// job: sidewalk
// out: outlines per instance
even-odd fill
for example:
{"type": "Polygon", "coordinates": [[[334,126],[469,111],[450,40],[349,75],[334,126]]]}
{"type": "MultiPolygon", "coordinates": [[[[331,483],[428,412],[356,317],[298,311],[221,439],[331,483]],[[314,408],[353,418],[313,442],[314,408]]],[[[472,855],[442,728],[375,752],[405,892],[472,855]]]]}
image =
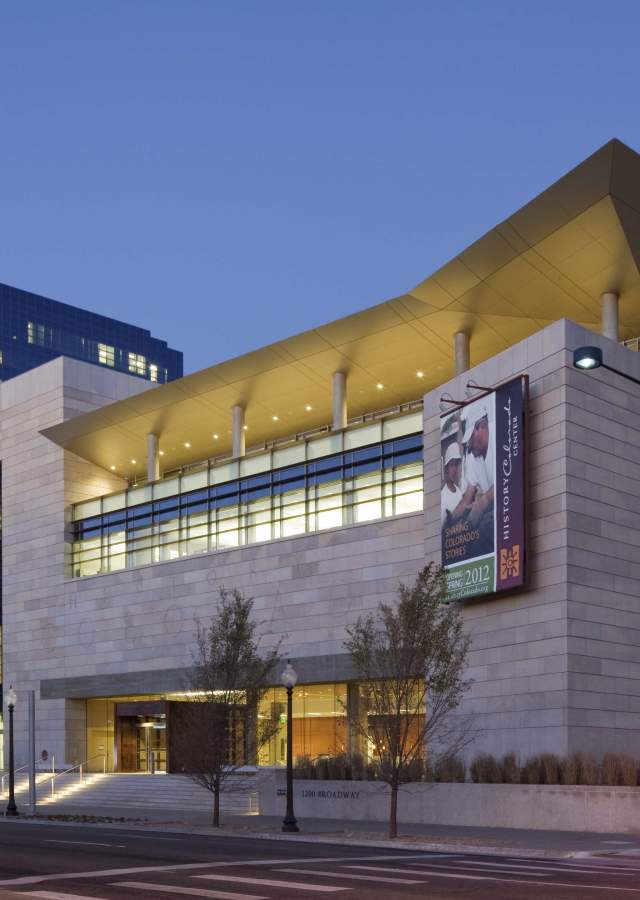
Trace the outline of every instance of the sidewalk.
{"type": "Polygon", "coordinates": [[[610,855],[636,857],[640,860],[640,834],[630,834],[547,831],[498,828],[439,826],[399,824],[399,839],[391,841],[387,838],[385,824],[378,822],[347,822],[329,819],[299,819],[300,834],[282,834],[280,817],[256,815],[244,816],[221,813],[221,830],[212,829],[210,813],[200,810],[191,810],[103,807],[96,809],[59,804],[38,808],[38,819],[63,817],[60,821],[88,821],[92,816],[103,825],[109,817],[114,825],[163,831],[174,831],[222,836],[242,836],[283,841],[305,841],[373,847],[448,852],[471,852],[503,856],[510,855],[545,857],[577,857],[610,855]]]}

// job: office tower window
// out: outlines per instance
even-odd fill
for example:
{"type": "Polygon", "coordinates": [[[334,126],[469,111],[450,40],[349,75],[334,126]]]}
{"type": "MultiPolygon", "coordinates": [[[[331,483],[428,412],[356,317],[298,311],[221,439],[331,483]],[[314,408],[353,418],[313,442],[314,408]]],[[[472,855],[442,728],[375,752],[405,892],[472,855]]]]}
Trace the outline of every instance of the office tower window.
{"type": "Polygon", "coordinates": [[[100,363],[113,368],[115,364],[115,347],[102,343],[98,343],[98,358],[100,363]]]}
{"type": "Polygon", "coordinates": [[[142,376],[146,375],[146,360],[145,356],[130,352],[128,354],[128,368],[131,373],[142,376]]]}

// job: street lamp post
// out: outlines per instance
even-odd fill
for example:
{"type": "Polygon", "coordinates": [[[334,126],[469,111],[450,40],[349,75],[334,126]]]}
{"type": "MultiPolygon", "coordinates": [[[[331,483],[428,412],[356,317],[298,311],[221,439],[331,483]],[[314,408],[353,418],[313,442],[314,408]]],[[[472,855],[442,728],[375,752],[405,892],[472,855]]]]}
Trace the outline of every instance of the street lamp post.
{"type": "Polygon", "coordinates": [[[576,349],[573,353],[573,366],[583,371],[590,371],[599,368],[612,372],[636,384],[640,384],[640,380],[608,365],[603,358],[603,353],[600,348],[593,346],[585,346],[576,349]]]}
{"type": "Polygon", "coordinates": [[[287,753],[286,764],[287,768],[286,775],[286,812],[282,827],[282,832],[298,832],[299,828],[294,814],[293,803],[293,779],[292,702],[293,690],[297,682],[297,674],[289,659],[281,677],[281,681],[287,692],[287,753]]]}
{"type": "Polygon", "coordinates": [[[15,800],[14,792],[15,786],[14,749],[13,716],[14,710],[17,700],[17,696],[11,684],[6,694],[6,700],[9,716],[9,797],[5,816],[18,816],[18,812],[15,800]]]}

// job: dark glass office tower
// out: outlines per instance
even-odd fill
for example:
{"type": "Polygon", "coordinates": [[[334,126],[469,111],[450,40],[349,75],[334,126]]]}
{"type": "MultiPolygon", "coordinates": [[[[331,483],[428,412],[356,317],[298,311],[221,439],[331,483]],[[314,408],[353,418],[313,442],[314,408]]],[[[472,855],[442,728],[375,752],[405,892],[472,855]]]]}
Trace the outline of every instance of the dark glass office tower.
{"type": "Polygon", "coordinates": [[[0,283],[0,380],[6,380],[60,356],[64,355],[143,378],[152,382],[163,383],[183,376],[183,352],[169,348],[166,342],[153,337],[147,330],[35,294],[0,283]]]}

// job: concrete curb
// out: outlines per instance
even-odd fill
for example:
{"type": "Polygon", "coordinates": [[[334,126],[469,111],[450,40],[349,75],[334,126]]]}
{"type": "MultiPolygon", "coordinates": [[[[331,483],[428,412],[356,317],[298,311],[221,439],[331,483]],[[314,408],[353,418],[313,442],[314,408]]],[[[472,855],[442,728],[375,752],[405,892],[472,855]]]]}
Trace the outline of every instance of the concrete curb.
{"type": "MultiPolygon", "coordinates": [[[[325,835],[320,833],[290,834],[250,831],[221,828],[215,831],[212,826],[165,822],[140,824],[136,822],[83,822],[50,820],[43,816],[32,818],[23,817],[6,821],[20,825],[57,825],[65,827],[120,829],[152,833],[160,831],[187,834],[210,835],[217,838],[251,839],[265,841],[294,842],[358,847],[376,849],[427,852],[471,854],[491,856],[556,859],[589,858],[603,855],[601,851],[549,849],[472,844],[420,841],[409,841],[386,839],[367,839],[343,834],[325,835]]],[[[609,851],[606,856],[618,855],[621,851],[609,851]]]]}

